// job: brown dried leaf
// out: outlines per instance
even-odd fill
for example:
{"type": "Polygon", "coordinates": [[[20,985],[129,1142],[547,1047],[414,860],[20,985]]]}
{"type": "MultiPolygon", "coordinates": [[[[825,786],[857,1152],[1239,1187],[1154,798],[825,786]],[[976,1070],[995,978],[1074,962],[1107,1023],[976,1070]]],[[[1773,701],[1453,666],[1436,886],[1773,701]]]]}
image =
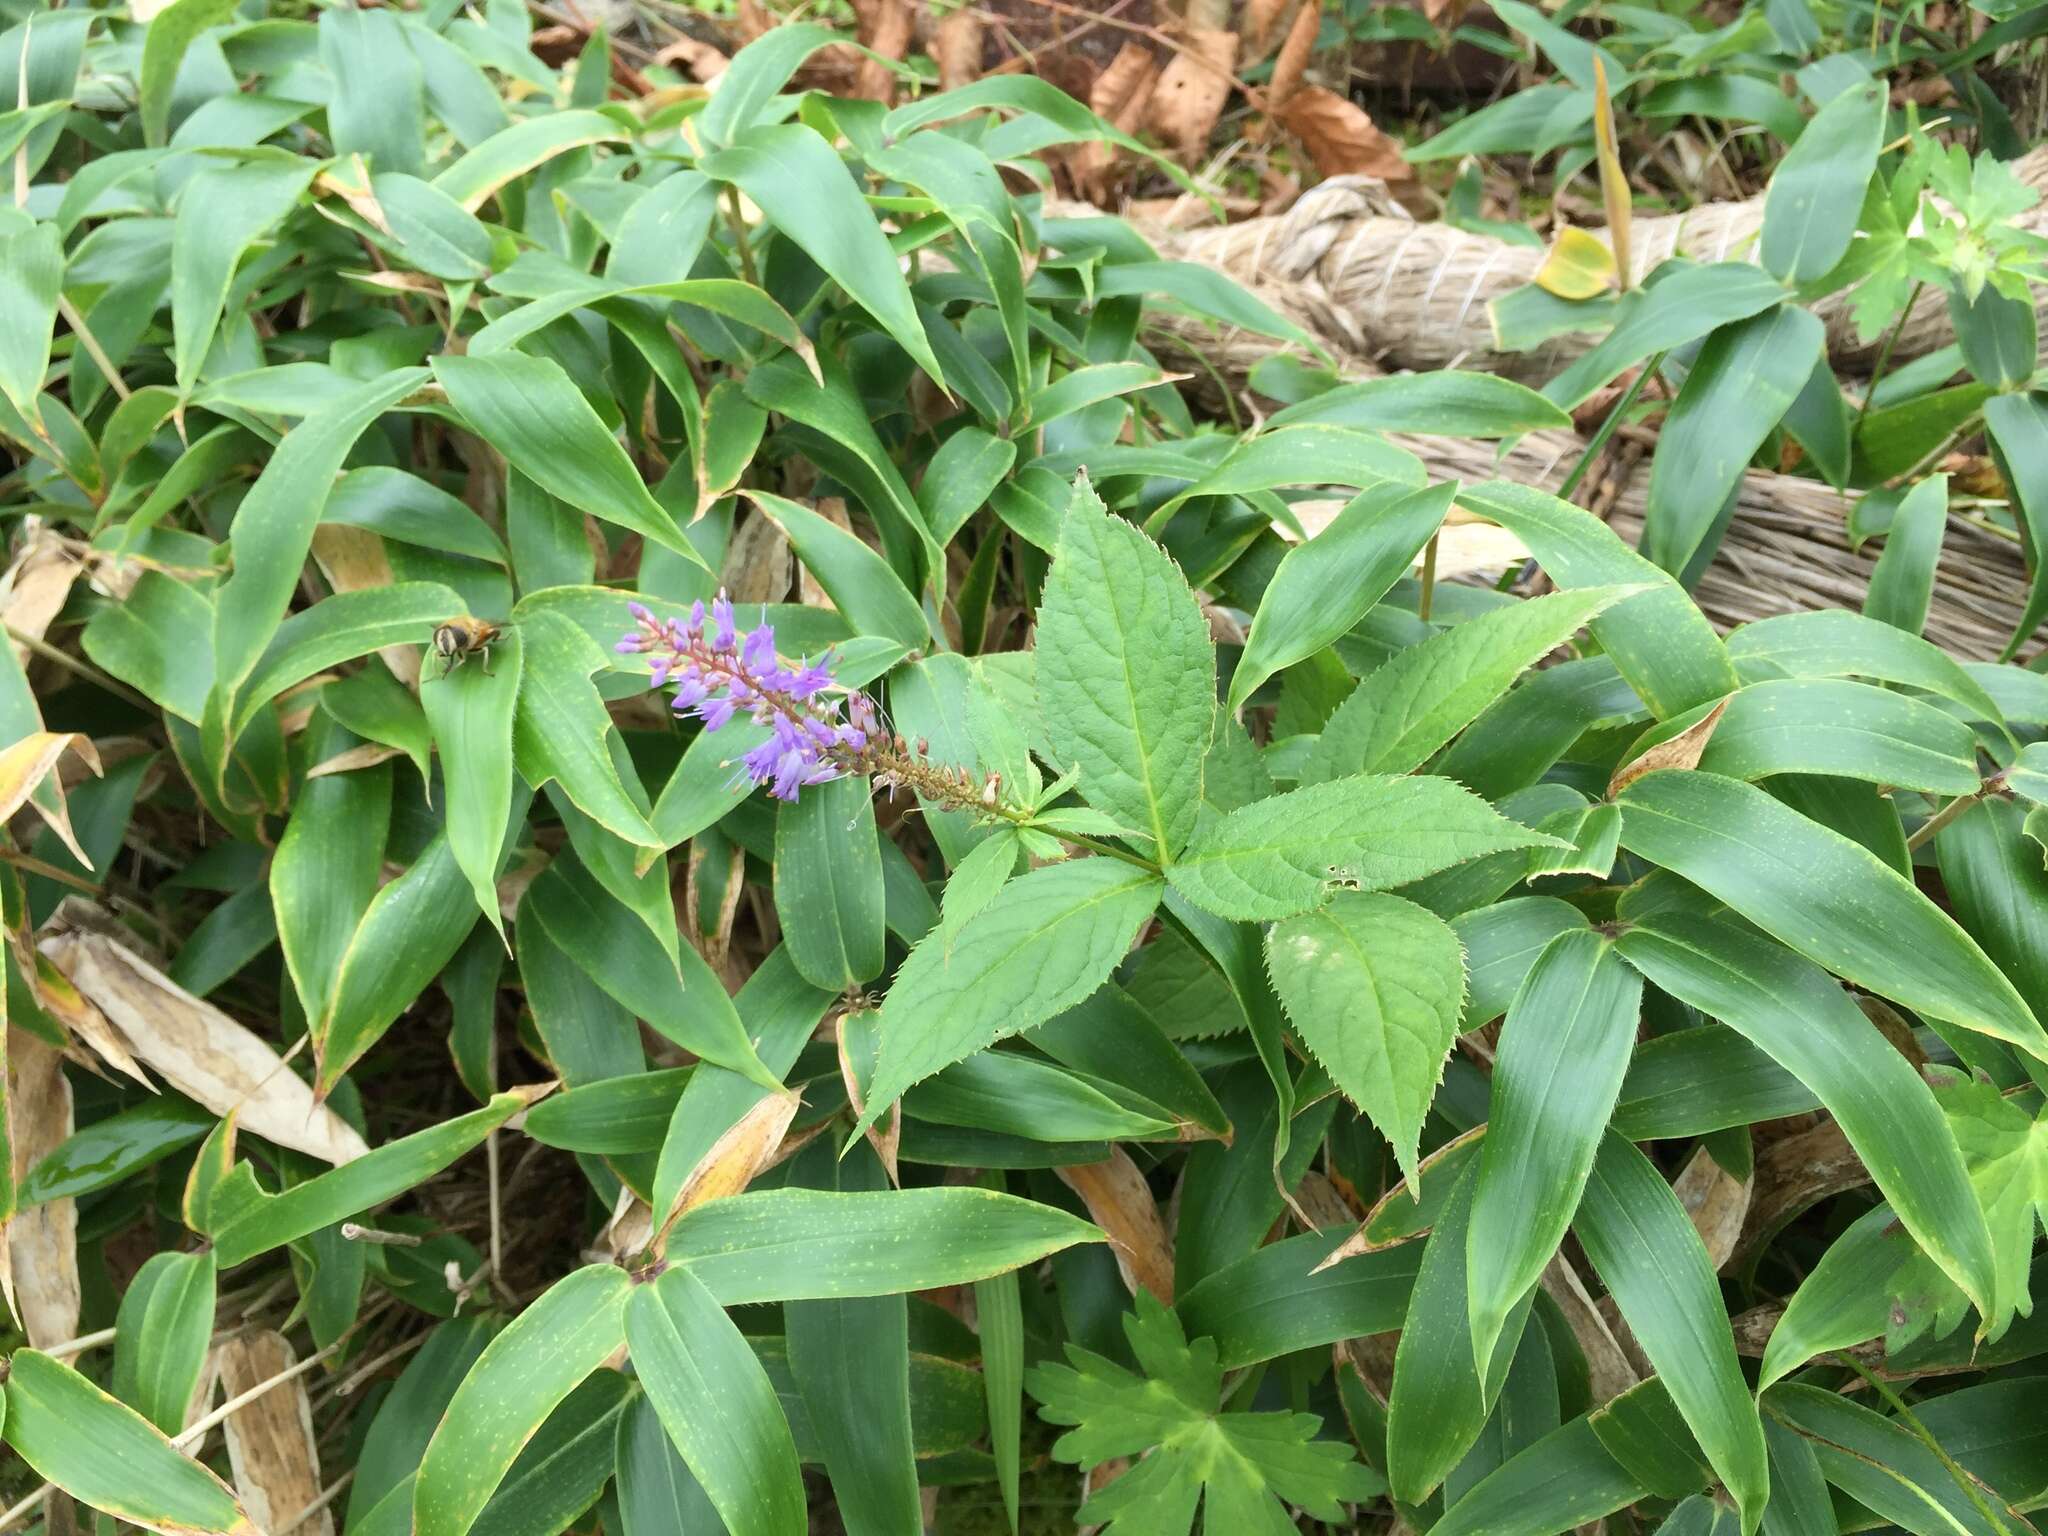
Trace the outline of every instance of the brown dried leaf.
{"type": "Polygon", "coordinates": [[[983,23],[980,13],[972,6],[962,6],[939,22],[933,33],[930,54],[938,70],[941,90],[954,90],[980,77],[983,55],[983,23]]]}
{"type": "Polygon", "coordinates": [[[1594,51],[1595,130],[1596,150],[1603,204],[1620,286],[1626,290],[1631,280],[1630,239],[1632,223],[1632,199],[1617,148],[1613,106],[1601,55],[1594,51]]]}
{"type": "MultiPolygon", "coordinates": [[[[1134,133],[1143,121],[1160,78],[1159,66],[1150,47],[1136,40],[1126,40],[1097,77],[1089,93],[1090,109],[1124,133],[1134,133]]],[[[1077,193],[1092,201],[1108,204],[1125,165],[1121,148],[1103,140],[1076,145],[1067,158],[1077,193]]]]}
{"type": "Polygon", "coordinates": [[[1320,2],[1301,4],[1279,48],[1268,89],[1267,110],[1272,113],[1292,98],[1302,86],[1304,73],[1319,33],[1321,18],[1320,2]]]}
{"type": "MultiPolygon", "coordinates": [[[[33,640],[44,640],[49,626],[62,609],[84,565],[60,536],[37,522],[9,569],[0,578],[0,616],[10,631],[33,640]]],[[[16,661],[25,667],[32,652],[21,640],[13,640],[16,661]]]]}
{"type": "Polygon", "coordinates": [[[1108,1235],[1120,1274],[1134,1295],[1141,1286],[1169,1307],[1174,1301],[1174,1252],[1157,1205],[1141,1173],[1123,1148],[1117,1146],[1104,1161],[1057,1168],[1055,1172],[1082,1200],[1095,1224],[1108,1235]]]}
{"type": "Polygon", "coordinates": [[[1870,1183],[1870,1175],[1836,1122],[1829,1117],[1798,1133],[1770,1141],[1758,1149],[1752,1183],[1753,1192],[1735,1254],[1739,1260],[1775,1234],[1799,1214],[1826,1197],[1870,1183]]]}
{"type": "Polygon", "coordinates": [[[1578,1273],[1562,1254],[1554,1255],[1539,1282],[1563,1311],[1589,1367],[1592,1406],[1598,1407],[1637,1384],[1643,1378],[1604,1315],[1592,1299],[1578,1273]]]}
{"type": "MultiPolygon", "coordinates": [[[[91,739],[80,733],[58,733],[35,731],[0,751],[0,824],[12,819],[40,788],[67,751],[76,753],[97,776],[102,771],[99,755],[91,739]]],[[[60,784],[51,781],[48,793],[32,801],[36,811],[83,867],[92,869],[91,861],[77,841],[60,784]]]]}
{"type": "Polygon", "coordinates": [[[103,933],[74,928],[50,933],[39,942],[41,951],[111,1023],[126,1048],[178,1090],[220,1116],[239,1110],[240,1125],[263,1138],[339,1166],[369,1151],[359,1134],[324,1104],[316,1102],[311,1089],[267,1042],[215,1007],[179,987],[130,948],[103,933]]]}
{"type": "Polygon", "coordinates": [[[1304,147],[1322,176],[1368,175],[1390,184],[1412,180],[1416,172],[1402,156],[1400,143],[1376,127],[1365,110],[1341,95],[1321,87],[1303,86],[1274,110],[1280,122],[1304,147]]]}
{"type": "Polygon", "coordinates": [[[859,21],[858,36],[863,45],[880,58],[863,55],[855,69],[852,95],[891,104],[895,98],[898,75],[884,61],[902,61],[914,35],[914,17],[907,0],[853,0],[859,21]]]}
{"type": "Polygon", "coordinates": [[[43,1011],[96,1054],[107,1065],[155,1091],[155,1085],[129,1051],[116,1029],[94,1005],[84,998],[61,971],[43,954],[30,948],[28,964],[22,967],[29,975],[31,993],[43,1011]]]}
{"type": "Polygon", "coordinates": [[[1705,1146],[1697,1148],[1674,1183],[1674,1191],[1702,1239],[1716,1271],[1729,1262],[1742,1231],[1753,1188],[1753,1179],[1737,1180],[1716,1162],[1705,1146]]]}
{"type": "MultiPolygon", "coordinates": [[[[312,554],[335,593],[389,587],[395,580],[381,537],[368,530],[334,522],[317,525],[312,542],[312,554]]],[[[394,677],[408,688],[417,688],[420,678],[421,652],[410,644],[383,647],[378,654],[394,677]]]]}
{"type": "MultiPolygon", "coordinates": [[[[882,1164],[893,1186],[900,1186],[899,1164],[902,1118],[901,1101],[891,1106],[883,1122],[868,1127],[865,1136],[882,1164]]],[[[844,1017],[835,1026],[837,1053],[842,1079],[851,1106],[857,1115],[865,1115],[865,1094],[848,1048],[844,1017]]]]}
{"type": "Polygon", "coordinates": [[[1696,768],[1727,706],[1725,698],[1698,721],[1670,738],[1654,745],[1632,760],[1617,767],[1608,785],[1607,798],[1611,800],[1631,784],[1651,772],[1666,769],[1692,770],[1696,768]]]}
{"type": "Polygon", "coordinates": [[[1319,1172],[1311,1171],[1304,1175],[1296,1187],[1293,1201],[1295,1208],[1305,1214],[1317,1230],[1354,1225],[1359,1217],[1358,1211],[1352,1208],[1330,1178],[1319,1172]]]}
{"type": "Polygon", "coordinates": [[[1320,11],[1320,0],[1246,0],[1240,25],[1245,39],[1244,62],[1248,65],[1261,61],[1281,38],[1300,26],[1300,12],[1307,11],[1314,15],[1320,11]],[[1293,14],[1293,28],[1287,26],[1291,10],[1293,14]]]}
{"type": "Polygon", "coordinates": [[[732,533],[721,569],[721,582],[733,604],[778,604],[786,598],[792,585],[792,558],[788,539],[779,527],[757,508],[743,518],[732,533]]]}
{"type": "MultiPolygon", "coordinates": [[[[256,1529],[268,1532],[294,1531],[295,1536],[335,1536],[332,1510],[324,1506],[301,1520],[296,1519],[317,1502],[321,1491],[318,1451],[304,1376],[298,1376],[273,1386],[226,1418],[223,1425],[234,1486],[256,1529]]],[[[217,1346],[216,1359],[223,1391],[229,1400],[273,1380],[297,1363],[293,1349],[281,1333],[259,1328],[232,1336],[217,1346]]]]}
{"type": "Polygon", "coordinates": [[[340,198],[359,216],[386,235],[393,234],[388,219],[373,189],[367,165],[359,155],[351,154],[333,161],[315,178],[314,188],[317,193],[340,198]]]}
{"type": "MultiPolygon", "coordinates": [[[[82,1297],[77,1259],[76,1201],[69,1197],[41,1203],[18,1212],[7,1225],[10,1308],[33,1347],[44,1348],[77,1337],[82,1297]]],[[[70,1137],[74,1128],[72,1089],[63,1071],[63,1053],[23,1029],[10,1028],[6,1031],[8,1095],[13,1175],[18,1185],[41,1160],[70,1137]]]]}
{"type": "Polygon", "coordinates": [[[1152,93],[1147,116],[1149,128],[1183,164],[1192,164],[1206,152],[1208,140],[1232,90],[1238,38],[1235,32],[1192,27],[1174,57],[1165,66],[1152,93]]]}
{"type": "Polygon", "coordinates": [[[681,65],[697,82],[707,83],[723,73],[730,63],[728,56],[714,45],[684,36],[660,49],[653,57],[653,63],[669,66],[681,65]]]}
{"type": "Polygon", "coordinates": [[[373,766],[402,755],[401,749],[374,742],[366,742],[345,750],[307,770],[306,777],[311,778],[349,772],[373,766]]]}
{"type": "Polygon", "coordinates": [[[653,1245],[658,1248],[677,1219],[698,1206],[745,1190],[754,1177],[777,1160],[783,1138],[801,1103],[801,1094],[790,1090],[762,1097],[712,1145],[685,1179],[672,1206],[661,1222],[653,1245]]]}

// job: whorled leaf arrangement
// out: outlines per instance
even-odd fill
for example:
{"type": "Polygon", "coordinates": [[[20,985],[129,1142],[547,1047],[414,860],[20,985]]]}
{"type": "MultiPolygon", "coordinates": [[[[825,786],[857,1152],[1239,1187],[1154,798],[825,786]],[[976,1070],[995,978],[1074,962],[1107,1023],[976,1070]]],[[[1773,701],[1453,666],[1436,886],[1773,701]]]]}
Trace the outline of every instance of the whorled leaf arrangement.
{"type": "MultiPolygon", "coordinates": [[[[1873,1530],[2017,1536],[2048,1495],[2037,1275],[2048,1200],[2048,684],[2034,668],[1955,661],[1919,637],[1956,479],[1934,471],[1981,431],[2007,494],[1957,509],[2035,550],[2030,623],[2048,613],[2048,395],[2036,393],[2035,248],[2009,172],[1894,121],[1860,47],[1799,71],[1816,108],[1726,91],[1786,152],[1751,264],[1668,262],[1615,298],[1545,289],[1500,305],[1504,336],[1600,335],[1541,392],[1475,373],[1343,381],[1294,325],[1212,271],[1162,258],[1120,220],[1050,215],[1035,186],[1074,146],[1139,145],[1040,80],[1004,74],[890,107],[790,88],[834,29],[772,26],[704,90],[618,91],[604,33],[558,71],[519,6],[292,10],[183,0],[144,11],[41,10],[0,36],[14,205],[0,211],[0,503],[17,538],[0,680],[6,1012],[0,1266],[9,1312],[0,1531],[97,1516],[155,1531],[800,1536],[825,1501],[852,1536],[1056,1510],[1131,1536],[1351,1527],[1453,1536],[1873,1530]],[[1792,445],[1887,544],[1866,612],[1791,613],[1719,635],[1688,595],[1745,466],[1792,445]],[[1429,437],[1515,438],[1618,384],[1608,426],[1661,409],[1642,550],[1567,499],[1436,472],[1429,437]],[[1811,305],[1847,293],[1873,335],[1930,286],[1949,295],[1959,349],[1844,395],[1811,305]],[[1196,418],[1163,358],[1194,322],[1294,346],[1254,381],[1284,407],[1248,431],[1196,418]],[[1516,551],[1498,586],[1436,579],[1471,523],[1516,551]]],[[[1569,144],[1616,100],[1700,114],[1718,74],[1660,75],[1631,12],[1598,45],[1531,7],[1495,6],[1568,74],[1453,125],[1423,158],[1517,122],[1569,144]]],[[[1657,48],[1788,77],[1808,50],[1777,3],[1657,48]]]]}

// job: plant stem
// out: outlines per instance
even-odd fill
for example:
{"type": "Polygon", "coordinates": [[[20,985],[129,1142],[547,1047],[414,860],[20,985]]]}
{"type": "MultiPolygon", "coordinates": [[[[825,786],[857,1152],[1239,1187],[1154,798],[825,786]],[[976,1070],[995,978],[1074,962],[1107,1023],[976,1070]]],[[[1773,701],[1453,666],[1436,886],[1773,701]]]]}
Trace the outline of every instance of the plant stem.
{"type": "Polygon", "coordinates": [[[1419,620],[1426,623],[1430,620],[1436,576],[1439,542],[1440,534],[1432,534],[1425,547],[1421,576],[1417,612],[1419,620]]]}
{"type": "Polygon", "coordinates": [[[1873,402],[1875,394],[1884,377],[1895,346],[1924,286],[1924,280],[1916,280],[1903,309],[1885,339],[1875,364],[1872,377],[1861,402],[1851,433],[1852,440],[1860,431],[1873,402]]]}
{"type": "Polygon", "coordinates": [[[1903,1399],[1891,1386],[1847,1353],[1838,1352],[1834,1357],[1862,1378],[1892,1409],[1902,1427],[1908,1429],[1941,1463],[1976,1508],[2002,1536],[2012,1536],[2012,1529],[1985,1496],[1981,1485],[1943,1447],[1935,1436],[1927,1430],[1903,1399]]]}
{"type": "Polygon", "coordinates": [[[1556,494],[1562,499],[1568,499],[1581,482],[1595,458],[1619,425],[1624,415],[1638,397],[1651,377],[1660,368],[1666,354],[1660,350],[1648,360],[1638,375],[1611,410],[1587,445],[1578,462],[1556,494]]]}
{"type": "Polygon", "coordinates": [[[1954,797],[1926,820],[1907,840],[1906,846],[1909,852],[1917,850],[1931,840],[1941,831],[1983,799],[1985,791],[1981,789],[1975,792],[1954,797]]]}
{"type": "Polygon", "coordinates": [[[744,279],[750,284],[758,286],[758,276],[740,205],[737,187],[729,184],[726,189],[726,205],[727,221],[733,236],[744,279]]]}

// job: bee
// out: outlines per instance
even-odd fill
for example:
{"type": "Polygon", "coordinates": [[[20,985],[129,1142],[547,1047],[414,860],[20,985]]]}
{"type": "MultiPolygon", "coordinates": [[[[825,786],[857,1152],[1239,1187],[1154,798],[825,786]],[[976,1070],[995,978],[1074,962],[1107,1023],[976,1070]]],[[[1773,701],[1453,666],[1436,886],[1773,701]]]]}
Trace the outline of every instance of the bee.
{"type": "Polygon", "coordinates": [[[443,678],[472,656],[480,656],[485,675],[490,675],[490,648],[503,634],[503,625],[462,614],[438,624],[433,631],[431,640],[432,652],[443,661],[438,677],[443,678]]]}

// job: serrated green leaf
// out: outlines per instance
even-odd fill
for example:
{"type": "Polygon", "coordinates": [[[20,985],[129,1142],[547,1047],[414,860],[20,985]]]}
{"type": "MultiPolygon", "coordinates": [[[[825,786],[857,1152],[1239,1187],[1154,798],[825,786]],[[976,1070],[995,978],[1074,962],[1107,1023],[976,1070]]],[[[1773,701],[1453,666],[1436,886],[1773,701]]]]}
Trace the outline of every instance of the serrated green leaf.
{"type": "Polygon", "coordinates": [[[1331,780],[1262,800],[1209,823],[1166,872],[1174,888],[1200,906],[1227,918],[1255,921],[1284,918],[1319,906],[1334,884],[1376,891],[1401,886],[1474,857],[1542,843],[1540,835],[1499,815],[1490,805],[1448,780],[1423,777],[1362,776],[1331,780]]]}
{"type": "Polygon", "coordinates": [[[1105,981],[1159,901],[1163,884],[1150,870],[1107,857],[1071,859],[1014,879],[956,933],[937,930],[914,949],[898,972],[883,1006],[881,1056],[861,1119],[861,1128],[873,1123],[905,1090],[945,1066],[1076,1005],[1105,981]]]}
{"type": "Polygon", "coordinates": [[[1417,768],[1505,692],[1519,675],[1605,611],[1641,590],[1627,587],[1593,587],[1549,594],[1485,613],[1401,651],[1362,680],[1326,724],[1303,769],[1303,783],[1315,783],[1352,774],[1401,774],[1417,768]]]}
{"type": "Polygon", "coordinates": [[[1267,936],[1267,955],[1273,983],[1302,1042],[1341,1088],[1386,1136],[1406,1177],[1414,1183],[1421,1127],[1458,1030],[1465,996],[1465,963],[1456,933],[1436,915],[1399,897],[1362,892],[1341,892],[1320,909],[1279,922],[1267,936]]]}
{"type": "Polygon", "coordinates": [[[1215,714],[1215,661],[1208,629],[1184,577],[1169,557],[1128,522],[1110,516],[1085,479],[1074,490],[1039,610],[1035,671],[1040,709],[1056,763],[1080,769],[1079,789],[1090,804],[1147,835],[1164,859],[1179,853],[1193,832],[1200,801],[1202,762],[1215,714]]]}

